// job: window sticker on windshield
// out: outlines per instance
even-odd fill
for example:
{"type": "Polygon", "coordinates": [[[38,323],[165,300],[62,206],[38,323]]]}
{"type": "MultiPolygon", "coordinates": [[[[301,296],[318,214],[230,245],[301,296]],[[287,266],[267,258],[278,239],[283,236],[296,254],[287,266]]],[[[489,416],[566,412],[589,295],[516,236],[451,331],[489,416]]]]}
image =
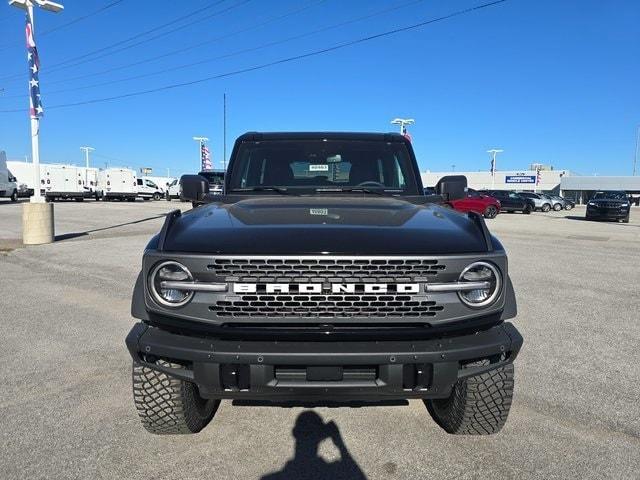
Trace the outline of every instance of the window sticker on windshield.
{"type": "Polygon", "coordinates": [[[309,171],[314,172],[326,172],[329,170],[329,166],[326,164],[310,164],[309,167],[309,171]]]}
{"type": "Polygon", "coordinates": [[[309,212],[310,212],[310,215],[312,215],[327,216],[328,214],[328,209],[324,208],[311,208],[309,212]]]}

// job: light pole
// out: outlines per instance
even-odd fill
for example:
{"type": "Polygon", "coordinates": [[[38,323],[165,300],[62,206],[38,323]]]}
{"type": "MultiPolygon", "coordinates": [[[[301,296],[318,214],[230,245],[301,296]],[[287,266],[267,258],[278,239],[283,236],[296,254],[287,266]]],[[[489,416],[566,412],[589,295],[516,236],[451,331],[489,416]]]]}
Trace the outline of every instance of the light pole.
{"type": "Polygon", "coordinates": [[[405,133],[405,129],[406,125],[411,125],[415,123],[415,120],[410,118],[411,119],[396,118],[391,121],[391,125],[392,124],[400,125],[400,133],[403,134],[405,133]]]}
{"type": "Polygon", "coordinates": [[[199,142],[199,160],[200,166],[198,167],[199,169],[198,171],[202,170],[202,151],[205,141],[206,143],[209,139],[206,137],[198,137],[194,136],[193,139],[194,140],[199,142]]]}
{"type": "Polygon", "coordinates": [[[640,135],[640,125],[638,125],[636,135],[636,145],[634,159],[633,167],[633,171],[632,175],[634,176],[636,175],[636,171],[638,156],[639,141],[640,135]]]}
{"type": "Polygon", "coordinates": [[[65,8],[60,4],[49,0],[9,0],[9,5],[20,8],[26,11],[26,25],[25,29],[27,44],[29,72],[29,84],[30,120],[34,185],[34,193],[29,203],[23,204],[23,244],[34,244],[51,243],[54,239],[54,228],[53,205],[45,203],[40,191],[39,126],[39,119],[43,112],[40,94],[39,76],[40,64],[35,42],[34,25],[34,4],[43,9],[57,14],[65,8]]]}
{"type": "Polygon", "coordinates": [[[491,156],[491,174],[492,180],[491,179],[492,190],[495,186],[495,181],[496,161],[496,157],[497,153],[501,153],[505,150],[499,149],[494,149],[496,148],[488,150],[487,151],[491,156]]]}
{"type": "Polygon", "coordinates": [[[79,148],[85,152],[85,189],[89,183],[89,175],[88,171],[89,167],[89,152],[96,150],[93,148],[88,146],[84,146],[79,148]]]}

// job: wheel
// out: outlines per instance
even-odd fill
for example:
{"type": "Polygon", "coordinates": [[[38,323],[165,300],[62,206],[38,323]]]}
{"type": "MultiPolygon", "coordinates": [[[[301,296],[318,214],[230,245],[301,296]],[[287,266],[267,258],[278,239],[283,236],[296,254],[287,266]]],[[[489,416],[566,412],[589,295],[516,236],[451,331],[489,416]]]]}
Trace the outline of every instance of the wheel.
{"type": "Polygon", "coordinates": [[[18,194],[17,190],[14,190],[11,195],[10,198],[11,202],[17,202],[18,198],[18,194]]]}
{"type": "Polygon", "coordinates": [[[530,214],[532,212],[533,208],[531,205],[526,205],[523,210],[523,214],[530,214]]]}
{"type": "Polygon", "coordinates": [[[571,204],[566,204],[565,206],[565,210],[571,210],[573,207],[573,205],[571,204]]]}
{"type": "Polygon", "coordinates": [[[624,218],[622,219],[622,223],[629,223],[630,218],[630,214],[629,214],[624,218]]]}
{"type": "MultiPolygon", "coordinates": [[[[195,384],[174,378],[166,374],[138,364],[133,362],[132,379],[134,403],[143,426],[148,431],[155,434],[190,434],[199,432],[212,420],[221,400],[209,400],[201,397],[195,384]]],[[[158,365],[170,368],[181,368],[180,365],[158,359],[158,365]]]]}
{"type": "Polygon", "coordinates": [[[559,203],[557,203],[553,205],[553,209],[554,211],[558,211],[562,210],[562,205],[559,203]]]}
{"type": "Polygon", "coordinates": [[[489,219],[493,219],[494,218],[498,215],[498,208],[492,205],[488,205],[484,212],[484,217],[489,219]]]}
{"type": "MultiPolygon", "coordinates": [[[[514,383],[514,368],[513,363],[486,373],[457,381],[449,397],[442,399],[424,400],[427,408],[433,419],[447,432],[453,434],[482,435],[497,433],[504,425],[507,419],[513,397],[514,383]]],[[[486,360],[473,365],[479,365],[486,364],[486,360]]]]}
{"type": "Polygon", "coordinates": [[[155,192],[153,195],[153,199],[156,201],[160,200],[162,198],[162,194],[161,196],[160,192],[155,192]]]}
{"type": "Polygon", "coordinates": [[[545,212],[549,212],[551,208],[551,205],[547,203],[545,203],[542,207],[542,211],[545,212]]]}
{"type": "Polygon", "coordinates": [[[168,191],[165,196],[166,201],[170,202],[171,201],[171,197],[168,191]]]}

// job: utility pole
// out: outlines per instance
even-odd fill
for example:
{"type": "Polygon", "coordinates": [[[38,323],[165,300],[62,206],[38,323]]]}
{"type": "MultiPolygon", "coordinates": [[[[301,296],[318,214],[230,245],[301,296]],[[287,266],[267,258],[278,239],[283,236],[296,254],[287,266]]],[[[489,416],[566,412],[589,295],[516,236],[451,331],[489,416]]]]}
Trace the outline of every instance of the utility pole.
{"type": "Polygon", "coordinates": [[[88,170],[89,167],[89,152],[94,150],[96,149],[88,146],[79,147],[81,148],[79,149],[85,152],[85,165],[88,170]]]}
{"type": "Polygon", "coordinates": [[[223,96],[223,169],[226,173],[226,93],[224,93],[223,96]]]}
{"type": "Polygon", "coordinates": [[[395,124],[400,126],[399,131],[400,133],[404,135],[406,130],[405,129],[406,125],[411,125],[415,123],[415,120],[411,118],[407,119],[400,118],[396,118],[391,121],[391,124],[395,124]]]}
{"type": "Polygon", "coordinates": [[[202,171],[202,150],[204,145],[209,139],[206,137],[201,137],[203,136],[198,137],[194,136],[193,139],[194,140],[199,142],[199,164],[198,171],[202,171]]]}
{"type": "Polygon", "coordinates": [[[89,183],[89,175],[88,171],[89,167],[89,152],[95,150],[94,148],[88,146],[84,146],[79,148],[85,152],[85,187],[87,187],[89,183]]]}
{"type": "Polygon", "coordinates": [[[497,153],[501,153],[505,150],[499,149],[494,149],[496,148],[488,150],[487,151],[491,156],[491,174],[492,180],[491,179],[492,190],[495,186],[495,182],[496,162],[496,157],[497,153]]]}
{"type": "Polygon", "coordinates": [[[633,171],[632,175],[634,176],[636,175],[636,171],[638,156],[639,141],[640,135],[640,125],[638,125],[636,135],[636,145],[634,158],[633,167],[633,171]]]}
{"type": "Polygon", "coordinates": [[[46,204],[40,192],[39,127],[40,117],[43,113],[43,109],[40,94],[39,76],[40,64],[35,42],[34,25],[34,3],[39,7],[50,12],[57,13],[63,10],[64,6],[50,0],[9,0],[9,5],[26,10],[26,24],[25,29],[27,44],[27,56],[29,68],[29,105],[34,183],[34,193],[29,203],[23,204],[23,244],[36,244],[51,243],[54,239],[53,203],[46,204]]]}

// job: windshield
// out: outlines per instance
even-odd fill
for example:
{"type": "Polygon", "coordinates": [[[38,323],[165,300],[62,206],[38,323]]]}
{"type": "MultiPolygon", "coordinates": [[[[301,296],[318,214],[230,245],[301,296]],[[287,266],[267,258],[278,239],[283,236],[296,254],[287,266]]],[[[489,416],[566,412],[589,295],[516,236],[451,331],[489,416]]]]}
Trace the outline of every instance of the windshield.
{"type": "Polygon", "coordinates": [[[224,181],[224,172],[206,171],[201,171],[199,175],[206,178],[211,186],[214,185],[223,185],[224,181]]]}
{"type": "Polygon", "coordinates": [[[230,190],[261,190],[265,187],[277,187],[294,190],[298,193],[309,192],[319,192],[372,191],[415,195],[419,194],[412,161],[404,143],[394,143],[379,141],[329,140],[297,140],[267,141],[241,144],[236,155],[229,185],[230,190]]]}
{"type": "Polygon", "coordinates": [[[593,199],[609,199],[622,200],[626,200],[627,198],[626,192],[617,191],[614,191],[610,192],[598,192],[594,195],[593,199]]]}

